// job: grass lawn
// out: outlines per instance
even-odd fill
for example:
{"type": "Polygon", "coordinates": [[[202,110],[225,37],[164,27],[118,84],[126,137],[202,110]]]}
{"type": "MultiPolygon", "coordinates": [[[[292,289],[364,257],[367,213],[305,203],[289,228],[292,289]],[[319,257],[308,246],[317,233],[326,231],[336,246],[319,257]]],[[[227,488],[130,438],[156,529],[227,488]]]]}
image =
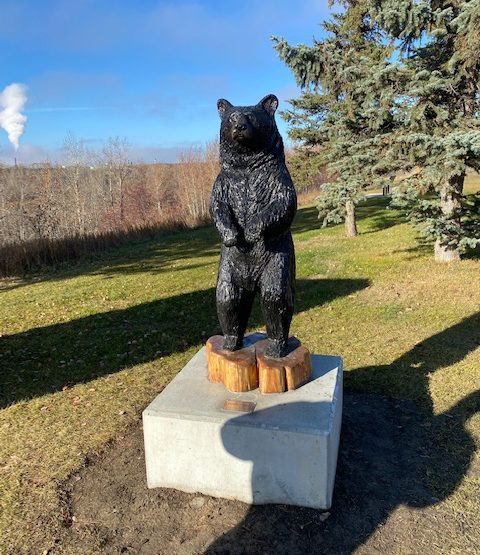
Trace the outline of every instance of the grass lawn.
{"type": "MultiPolygon", "coordinates": [[[[142,410],[210,336],[219,331],[214,304],[214,291],[219,249],[215,231],[210,227],[177,233],[162,238],[109,251],[96,258],[21,280],[0,281],[0,554],[64,552],[53,541],[69,516],[61,486],[92,454],[97,453],[139,419],[142,410]]],[[[477,452],[480,437],[480,260],[471,258],[454,265],[435,265],[431,253],[417,248],[411,228],[399,221],[398,213],[385,209],[381,199],[360,208],[359,238],[344,239],[342,226],[319,230],[314,207],[300,208],[294,228],[297,261],[297,310],[291,330],[312,352],[342,355],[346,363],[346,390],[385,395],[414,402],[424,414],[430,442],[428,471],[423,478],[445,513],[445,525],[436,530],[434,538],[428,529],[418,530],[418,552],[475,553],[480,542],[480,458],[477,452]]],[[[263,327],[258,304],[251,319],[252,329],[263,327]]]]}
{"type": "Polygon", "coordinates": [[[480,191],[480,175],[479,175],[475,173],[471,173],[469,174],[468,174],[465,181],[464,192],[466,194],[470,194],[475,193],[480,191]]]}

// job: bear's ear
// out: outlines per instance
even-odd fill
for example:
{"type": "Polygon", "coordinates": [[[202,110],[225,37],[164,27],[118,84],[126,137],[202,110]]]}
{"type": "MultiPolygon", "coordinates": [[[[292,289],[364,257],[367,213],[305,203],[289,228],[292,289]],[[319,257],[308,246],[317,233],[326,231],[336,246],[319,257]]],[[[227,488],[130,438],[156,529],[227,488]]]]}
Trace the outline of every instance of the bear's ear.
{"type": "Polygon", "coordinates": [[[217,102],[217,106],[220,117],[222,118],[224,114],[227,109],[233,107],[233,105],[228,101],[224,99],[219,99],[217,102]]]}
{"type": "Polygon", "coordinates": [[[272,117],[277,108],[279,103],[278,99],[275,95],[271,94],[265,96],[259,103],[272,117]]]}

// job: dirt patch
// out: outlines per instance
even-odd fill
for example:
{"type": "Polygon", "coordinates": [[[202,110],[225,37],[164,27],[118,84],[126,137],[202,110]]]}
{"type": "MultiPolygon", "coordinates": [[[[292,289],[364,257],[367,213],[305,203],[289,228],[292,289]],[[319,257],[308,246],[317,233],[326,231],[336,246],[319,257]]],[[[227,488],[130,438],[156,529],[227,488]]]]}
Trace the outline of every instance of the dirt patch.
{"type": "MultiPolygon", "coordinates": [[[[189,494],[166,489],[147,490],[145,479],[142,432],[140,425],[116,443],[110,450],[72,479],[65,493],[69,499],[72,522],[57,540],[52,553],[111,554],[174,555],[313,554],[384,553],[473,553],[475,549],[475,523],[454,514],[442,500],[432,494],[426,484],[435,470],[431,425],[413,405],[372,395],[348,394],[345,398],[343,428],[333,508],[328,512],[279,505],[250,507],[242,503],[189,494]]],[[[452,484],[445,494],[451,493],[458,484],[452,484]]]]}

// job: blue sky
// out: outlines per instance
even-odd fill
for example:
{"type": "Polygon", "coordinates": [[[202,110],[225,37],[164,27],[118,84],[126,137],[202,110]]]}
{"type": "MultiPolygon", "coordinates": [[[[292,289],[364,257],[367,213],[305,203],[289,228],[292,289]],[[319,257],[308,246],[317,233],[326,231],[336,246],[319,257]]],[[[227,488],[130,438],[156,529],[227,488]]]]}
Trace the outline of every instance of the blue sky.
{"type": "MultiPolygon", "coordinates": [[[[298,94],[292,74],[277,57],[270,39],[272,35],[284,36],[289,42],[311,44],[313,36],[320,37],[319,23],[328,16],[327,0],[227,0],[193,1],[135,0],[128,1],[82,0],[0,0],[0,91],[12,82],[24,83],[28,87],[27,124],[17,156],[24,162],[39,161],[45,158],[60,159],[63,140],[68,131],[84,139],[91,148],[99,148],[108,136],[125,136],[132,146],[132,157],[137,159],[173,161],[180,149],[199,145],[217,137],[219,124],[215,101],[221,96],[236,104],[253,104],[269,92],[277,94],[284,109],[286,100],[298,94]]],[[[0,129],[0,159],[11,161],[14,154],[5,133],[0,129]]],[[[285,135],[285,124],[277,117],[281,131],[285,135]]]]}

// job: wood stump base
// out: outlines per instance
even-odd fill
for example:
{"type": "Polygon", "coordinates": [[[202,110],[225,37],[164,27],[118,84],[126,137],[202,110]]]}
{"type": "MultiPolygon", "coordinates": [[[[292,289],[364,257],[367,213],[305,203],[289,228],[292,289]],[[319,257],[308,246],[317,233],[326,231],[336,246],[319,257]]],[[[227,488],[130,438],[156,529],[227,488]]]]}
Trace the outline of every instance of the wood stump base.
{"type": "Polygon", "coordinates": [[[265,356],[264,351],[268,342],[266,339],[255,343],[256,351],[256,360],[259,373],[259,386],[262,394],[277,393],[296,389],[307,382],[310,378],[312,370],[310,352],[305,347],[300,344],[285,356],[280,358],[272,358],[265,356]]]}
{"type": "Polygon", "coordinates": [[[286,356],[279,358],[268,357],[263,353],[269,340],[260,340],[250,346],[234,351],[227,351],[222,349],[224,337],[217,335],[208,339],[206,345],[208,368],[208,379],[213,382],[222,382],[231,392],[243,392],[250,391],[259,387],[262,394],[279,393],[296,389],[308,381],[311,375],[311,360],[309,351],[294,338],[288,342],[293,344],[293,348],[286,356]]]}
{"type": "Polygon", "coordinates": [[[258,374],[256,362],[255,347],[254,345],[240,349],[236,351],[227,351],[222,349],[224,337],[217,335],[208,339],[206,346],[208,366],[208,377],[211,382],[222,382],[228,390],[235,392],[243,392],[250,391],[259,387],[258,374]]]}

